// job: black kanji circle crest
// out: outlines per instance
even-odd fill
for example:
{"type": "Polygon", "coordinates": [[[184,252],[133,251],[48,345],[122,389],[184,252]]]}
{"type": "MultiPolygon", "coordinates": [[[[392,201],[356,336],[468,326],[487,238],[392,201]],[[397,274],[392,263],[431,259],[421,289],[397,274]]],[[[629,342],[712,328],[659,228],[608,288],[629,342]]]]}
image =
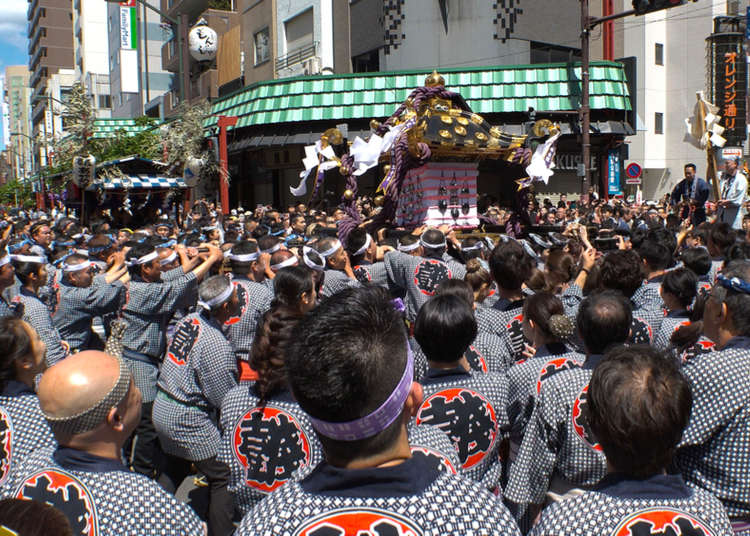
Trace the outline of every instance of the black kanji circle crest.
{"type": "Polygon", "coordinates": [[[99,535],[98,517],[93,497],[87,487],[74,476],[60,469],[50,468],[38,472],[24,480],[16,491],[15,498],[29,500],[34,500],[54,506],[66,516],[76,536],[95,536],[99,535]]]}
{"type": "Polygon", "coordinates": [[[330,511],[305,522],[294,532],[292,536],[422,536],[426,533],[411,520],[388,510],[375,508],[344,508],[330,511]]]}
{"type": "Polygon", "coordinates": [[[641,318],[633,317],[631,324],[631,328],[630,343],[635,344],[651,344],[652,340],[652,330],[649,324],[641,318]]]}
{"type": "Polygon", "coordinates": [[[414,284],[422,294],[429,296],[433,296],[441,282],[452,277],[452,273],[444,262],[434,259],[425,259],[416,266],[414,273],[414,284]]]}
{"type": "Polygon", "coordinates": [[[353,268],[354,274],[357,280],[362,283],[371,282],[372,278],[370,271],[366,266],[362,265],[358,265],[353,268]]]}
{"type": "Polygon", "coordinates": [[[167,357],[170,361],[179,366],[184,366],[187,362],[189,355],[200,335],[201,326],[200,321],[196,318],[189,318],[179,323],[167,352],[167,357]]]}
{"type": "Polygon", "coordinates": [[[588,389],[588,385],[586,385],[576,399],[573,406],[572,417],[573,426],[577,436],[590,448],[601,453],[602,448],[596,441],[591,430],[588,418],[587,395],[588,389]]]}
{"type": "Polygon", "coordinates": [[[715,343],[707,339],[702,338],[694,344],[684,350],[680,357],[683,364],[685,364],[703,355],[712,353],[716,350],[715,343]]]}
{"type": "Polygon", "coordinates": [[[476,371],[486,373],[488,372],[488,368],[486,360],[482,354],[471,344],[465,353],[465,356],[471,368],[476,371]]]}
{"type": "Polygon", "coordinates": [[[292,414],[282,409],[269,406],[254,408],[242,416],[235,426],[233,434],[233,453],[237,462],[244,468],[246,485],[264,493],[270,493],[291,479],[296,471],[310,464],[311,450],[310,442],[302,427],[292,414]]]}
{"type": "Polygon", "coordinates": [[[412,445],[410,446],[412,457],[422,458],[422,459],[427,460],[427,465],[440,471],[449,473],[450,474],[457,474],[457,470],[448,458],[439,452],[430,448],[421,446],[412,445]]]}
{"type": "Polygon", "coordinates": [[[512,351],[516,360],[523,359],[523,355],[522,354],[526,344],[532,344],[525,336],[523,332],[523,323],[524,317],[522,313],[512,318],[510,322],[506,326],[512,351]]]}
{"type": "Polygon", "coordinates": [[[12,451],[13,429],[12,422],[8,413],[0,406],[0,485],[4,484],[7,479],[10,472],[12,460],[12,451]]]}
{"type": "Polygon", "coordinates": [[[225,323],[226,326],[237,324],[245,313],[248,307],[249,303],[249,294],[243,285],[233,280],[233,284],[237,292],[237,296],[240,307],[238,315],[230,317],[225,323]]]}
{"type": "Polygon", "coordinates": [[[456,448],[463,468],[468,469],[479,465],[493,449],[498,435],[498,424],[495,410],[483,395],[473,390],[462,388],[453,388],[440,391],[432,395],[424,401],[418,412],[416,419],[417,424],[428,424],[436,427],[446,433],[456,448]]]}
{"type": "Polygon", "coordinates": [[[715,536],[716,532],[706,523],[701,519],[694,515],[681,510],[663,507],[656,507],[638,511],[631,514],[622,519],[612,534],[618,536],[715,536]]]}
{"type": "Polygon", "coordinates": [[[581,367],[581,364],[575,360],[570,358],[557,358],[549,361],[541,368],[536,386],[536,391],[538,395],[541,390],[542,383],[562,371],[581,367]]]}

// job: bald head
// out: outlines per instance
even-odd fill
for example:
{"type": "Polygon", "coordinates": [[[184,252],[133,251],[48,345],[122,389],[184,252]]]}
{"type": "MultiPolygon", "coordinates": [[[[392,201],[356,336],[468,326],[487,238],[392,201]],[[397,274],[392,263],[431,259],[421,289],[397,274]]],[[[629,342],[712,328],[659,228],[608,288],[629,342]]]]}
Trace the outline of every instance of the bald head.
{"type": "Polygon", "coordinates": [[[118,359],[99,351],[85,351],[73,355],[57,363],[45,372],[38,387],[39,404],[47,417],[60,418],[71,417],[92,408],[110,392],[117,382],[120,375],[120,367],[118,359]]]}

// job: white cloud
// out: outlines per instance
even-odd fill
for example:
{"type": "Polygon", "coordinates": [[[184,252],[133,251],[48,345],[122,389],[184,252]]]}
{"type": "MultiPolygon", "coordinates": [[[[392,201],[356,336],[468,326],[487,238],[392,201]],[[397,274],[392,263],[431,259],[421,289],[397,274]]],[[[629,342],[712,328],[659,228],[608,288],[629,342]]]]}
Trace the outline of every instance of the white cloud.
{"type": "Polygon", "coordinates": [[[26,35],[27,25],[27,14],[28,4],[27,0],[2,0],[2,5],[0,8],[0,43],[9,44],[21,50],[26,51],[27,47],[27,39],[26,35]]]}

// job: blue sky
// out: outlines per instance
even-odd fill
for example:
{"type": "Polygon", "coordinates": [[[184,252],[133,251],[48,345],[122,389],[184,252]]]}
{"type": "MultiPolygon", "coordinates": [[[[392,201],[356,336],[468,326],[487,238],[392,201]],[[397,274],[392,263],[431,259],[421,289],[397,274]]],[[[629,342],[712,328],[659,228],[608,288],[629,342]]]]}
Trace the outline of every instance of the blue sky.
{"type": "MultiPolygon", "coordinates": [[[[0,77],[4,77],[5,67],[9,65],[28,64],[26,29],[26,13],[28,6],[28,0],[0,0],[0,77]]],[[[2,125],[0,121],[0,147],[3,146],[2,125]]]]}

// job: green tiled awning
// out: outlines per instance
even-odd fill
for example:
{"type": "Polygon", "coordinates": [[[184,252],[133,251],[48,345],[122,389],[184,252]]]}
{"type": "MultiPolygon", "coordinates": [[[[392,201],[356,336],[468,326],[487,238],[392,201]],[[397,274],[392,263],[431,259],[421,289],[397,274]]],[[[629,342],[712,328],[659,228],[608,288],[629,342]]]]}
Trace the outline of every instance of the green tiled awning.
{"type": "Polygon", "coordinates": [[[135,119],[111,118],[99,118],[94,121],[94,126],[91,138],[107,138],[114,137],[118,132],[123,131],[126,136],[133,136],[143,131],[151,129],[155,125],[138,125],[135,119]]]}
{"type": "MultiPolygon", "coordinates": [[[[389,72],[291,78],[257,83],[213,103],[213,115],[205,126],[214,126],[218,115],[239,116],[237,128],[250,126],[303,121],[331,121],[388,117],[407,98],[412,90],[422,85],[429,71],[389,72]]],[[[446,88],[461,94],[475,112],[480,114],[526,112],[531,106],[538,111],[565,111],[578,109],[581,102],[580,64],[540,64],[533,65],[487,67],[440,71],[446,81],[446,88]]],[[[592,62],[590,72],[590,103],[593,110],[631,110],[623,65],[613,62],[592,62]]]]}

